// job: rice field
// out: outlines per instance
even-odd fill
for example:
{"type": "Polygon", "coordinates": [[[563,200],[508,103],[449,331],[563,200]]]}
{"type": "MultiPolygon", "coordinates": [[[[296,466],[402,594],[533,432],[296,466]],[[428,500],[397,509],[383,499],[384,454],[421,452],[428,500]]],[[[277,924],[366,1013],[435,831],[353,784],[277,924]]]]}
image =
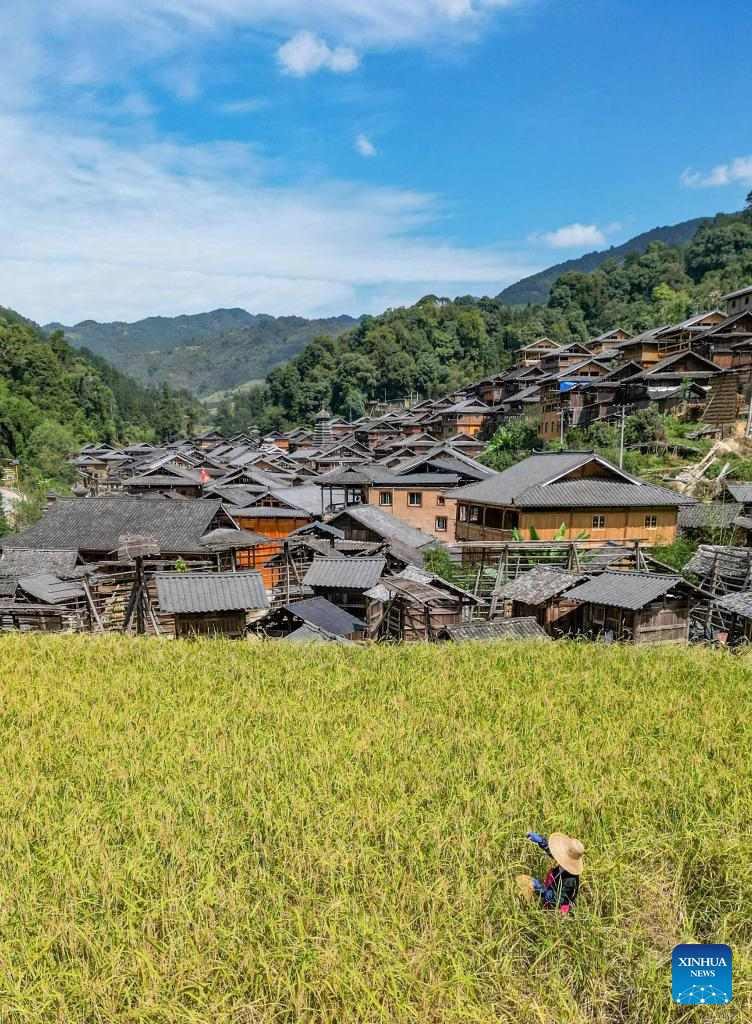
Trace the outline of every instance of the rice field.
{"type": "Polygon", "coordinates": [[[752,656],[700,649],[514,643],[354,649],[213,641],[177,643],[119,638],[25,636],[0,639],[0,805],[0,1022],[288,1024],[292,1022],[401,1022],[436,1024],[723,1021],[752,1019],[752,798],[750,794],[752,656]],[[545,873],[545,857],[523,837],[528,830],[576,835],[588,847],[577,914],[567,919],[520,902],[512,880],[518,872],[545,873]],[[670,949],[681,941],[727,942],[734,952],[734,998],[729,1007],[679,1007],[671,1003],[670,949]]]}

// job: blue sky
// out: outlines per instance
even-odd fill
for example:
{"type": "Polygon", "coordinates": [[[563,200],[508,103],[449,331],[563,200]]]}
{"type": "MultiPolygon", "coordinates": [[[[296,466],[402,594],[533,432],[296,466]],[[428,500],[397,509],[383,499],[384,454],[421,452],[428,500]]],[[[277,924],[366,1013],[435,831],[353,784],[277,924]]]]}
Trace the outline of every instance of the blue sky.
{"type": "Polygon", "coordinates": [[[739,40],[749,35],[750,13],[739,0],[661,0],[273,0],[7,0],[0,10],[0,232],[0,300],[39,320],[126,319],[238,305],[257,312],[311,315],[370,312],[416,300],[423,294],[496,293],[519,277],[557,261],[620,242],[656,225],[740,207],[752,183],[751,65],[740,57],[739,40]]]}

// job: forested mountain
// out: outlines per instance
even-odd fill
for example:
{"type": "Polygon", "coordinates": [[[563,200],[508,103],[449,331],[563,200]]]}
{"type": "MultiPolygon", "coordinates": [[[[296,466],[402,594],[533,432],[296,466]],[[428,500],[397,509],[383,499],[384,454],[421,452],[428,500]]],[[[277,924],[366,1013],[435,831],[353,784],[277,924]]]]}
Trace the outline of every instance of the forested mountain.
{"type": "Polygon", "coordinates": [[[720,294],[752,282],[752,208],[738,214],[720,215],[703,223],[688,245],[676,248],[655,240],[644,253],[629,254],[622,263],[610,259],[593,273],[569,272],[555,281],[547,306],[511,307],[500,299],[461,297],[453,301],[428,295],[412,307],[390,310],[378,317],[368,317],[338,338],[318,337],[285,366],[274,369],[267,377],[267,387],[249,390],[217,409],[218,425],[227,430],[243,430],[256,423],[264,429],[311,423],[322,404],[349,418],[364,413],[368,399],[403,397],[415,391],[424,396],[440,394],[509,365],[516,349],[544,333],[558,342],[588,339],[618,324],[636,333],[660,323],[674,322],[717,303],[720,294]]]}
{"type": "Polygon", "coordinates": [[[551,287],[558,278],[568,272],[592,272],[609,260],[620,261],[632,253],[644,253],[653,242],[660,241],[670,246],[684,246],[689,242],[701,224],[705,223],[708,218],[697,218],[674,225],[658,227],[638,235],[618,246],[613,246],[606,250],[592,252],[578,258],[562,262],[521,280],[502,291],[499,297],[505,302],[512,305],[545,304],[548,300],[551,287]]]}
{"type": "Polygon", "coordinates": [[[26,490],[64,483],[71,477],[64,461],[85,442],[125,442],[151,438],[167,440],[193,428],[201,411],[190,396],[144,388],[109,366],[101,357],[90,357],[71,348],[60,331],[47,335],[39,327],[13,311],[0,307],[0,459],[20,461],[26,490]]]}
{"type": "Polygon", "coordinates": [[[188,388],[200,395],[237,388],[251,381],[263,380],[269,370],[295,356],[315,336],[325,333],[335,336],[358,322],[350,316],[312,320],[294,316],[278,317],[251,314],[242,309],[219,309],[206,313],[173,317],[151,317],[134,323],[85,321],[69,328],[56,323],[46,325],[45,330],[62,329],[71,343],[104,357],[114,366],[145,384],[166,383],[173,388],[188,388]]]}

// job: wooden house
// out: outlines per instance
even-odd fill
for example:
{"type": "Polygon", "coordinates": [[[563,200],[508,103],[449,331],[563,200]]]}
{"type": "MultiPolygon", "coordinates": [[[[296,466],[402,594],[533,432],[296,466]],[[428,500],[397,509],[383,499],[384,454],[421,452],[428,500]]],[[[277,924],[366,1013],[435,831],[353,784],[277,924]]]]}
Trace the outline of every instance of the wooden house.
{"type": "Polygon", "coordinates": [[[154,575],[159,612],[173,617],[174,637],[188,637],[202,635],[222,635],[236,638],[243,635],[249,622],[269,611],[269,601],[259,572],[248,571],[231,573],[201,572],[161,572],[154,575]]]}
{"type": "Polygon", "coordinates": [[[458,504],[455,536],[457,541],[512,540],[515,527],[525,534],[533,526],[542,540],[555,539],[564,523],[564,539],[574,539],[583,532],[594,539],[642,541],[646,544],[669,543],[675,538],[678,507],[696,501],[669,489],[639,480],[592,452],[539,452],[488,479],[453,491],[458,504]]]}
{"type": "Polygon", "coordinates": [[[572,632],[572,620],[577,618],[578,605],[567,598],[565,592],[588,578],[584,573],[571,571],[555,567],[535,566],[496,590],[496,600],[506,605],[512,618],[533,617],[548,635],[559,635],[572,632]]]}
{"type": "Polygon", "coordinates": [[[369,504],[349,507],[336,515],[329,521],[331,525],[343,531],[346,539],[351,541],[374,542],[382,543],[396,541],[417,550],[421,550],[436,546],[440,543],[436,537],[412,526],[395,515],[388,513],[379,506],[369,504]]]}
{"type": "Polygon", "coordinates": [[[376,586],[384,572],[387,560],[382,555],[373,557],[357,557],[339,556],[314,558],[303,579],[303,587],[313,592],[315,597],[323,597],[338,607],[358,619],[364,620],[367,606],[365,592],[376,586]]]}
{"type": "Polygon", "coordinates": [[[537,365],[545,355],[559,348],[559,344],[547,337],[541,337],[517,350],[515,354],[515,361],[517,366],[522,367],[537,365]]]}
{"type": "Polygon", "coordinates": [[[721,296],[721,301],[726,304],[728,314],[731,315],[748,310],[752,310],[752,284],[736,291],[721,296]]]}
{"type": "Polygon", "coordinates": [[[570,613],[569,622],[578,632],[597,638],[618,641],[630,641],[638,644],[668,641],[688,641],[693,588],[682,576],[608,569],[565,592],[566,600],[580,605],[577,615],[570,613]]]}
{"type": "Polygon", "coordinates": [[[406,642],[435,640],[447,625],[469,621],[473,607],[481,603],[476,596],[433,574],[411,566],[398,573],[384,576],[375,587],[367,591],[366,619],[369,635],[376,639],[390,639],[406,642]]]}

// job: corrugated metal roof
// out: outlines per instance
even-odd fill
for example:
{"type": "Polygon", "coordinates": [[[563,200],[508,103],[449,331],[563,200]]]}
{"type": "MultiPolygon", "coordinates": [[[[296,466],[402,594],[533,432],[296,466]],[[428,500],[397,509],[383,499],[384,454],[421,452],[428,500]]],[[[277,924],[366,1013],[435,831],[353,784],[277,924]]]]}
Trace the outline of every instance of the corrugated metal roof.
{"type": "Polygon", "coordinates": [[[321,643],[334,643],[343,646],[348,646],[354,642],[345,637],[336,636],[318,627],[309,624],[305,624],[286,636],[281,638],[282,641],[287,642],[299,643],[304,642],[321,643]]]}
{"type": "Polygon", "coordinates": [[[517,496],[532,487],[557,477],[578,467],[596,458],[592,452],[547,452],[536,453],[503,471],[475,484],[471,484],[453,491],[451,496],[466,500],[475,500],[481,503],[508,505],[514,504],[517,496]]]}
{"type": "Polygon", "coordinates": [[[239,518],[256,519],[308,519],[312,518],[311,514],[302,509],[282,508],[276,508],[264,506],[253,505],[244,507],[232,506],[227,506],[227,511],[233,519],[239,518]]]}
{"type": "Polygon", "coordinates": [[[304,622],[322,629],[335,636],[345,636],[356,631],[364,631],[368,628],[363,621],[336,606],[323,597],[315,597],[308,599],[284,605],[284,609],[299,618],[304,622]]]}
{"type": "Polygon", "coordinates": [[[442,632],[450,639],[457,641],[520,639],[528,639],[532,638],[545,641],[551,641],[534,617],[518,617],[491,622],[481,621],[447,625],[442,632]]]}
{"type": "Polygon", "coordinates": [[[193,500],[178,502],[167,499],[103,498],[62,498],[57,500],[36,525],[3,539],[3,549],[56,549],[111,552],[117,549],[120,537],[126,534],[137,534],[154,537],[162,553],[201,552],[201,540],[222,505],[219,500],[193,500]]]}
{"type": "Polygon", "coordinates": [[[385,557],[315,557],[307,571],[302,584],[307,587],[327,587],[347,589],[365,590],[375,586],[384,572],[386,561],[385,557]]]}
{"type": "Polygon", "coordinates": [[[634,610],[639,609],[667,593],[674,587],[688,584],[681,576],[606,569],[604,573],[587,581],[567,592],[567,599],[634,610]]]}
{"type": "Polygon", "coordinates": [[[156,585],[160,611],[170,613],[195,613],[269,608],[269,602],[260,573],[255,571],[234,573],[210,573],[176,572],[156,573],[154,577],[156,585]]]}

